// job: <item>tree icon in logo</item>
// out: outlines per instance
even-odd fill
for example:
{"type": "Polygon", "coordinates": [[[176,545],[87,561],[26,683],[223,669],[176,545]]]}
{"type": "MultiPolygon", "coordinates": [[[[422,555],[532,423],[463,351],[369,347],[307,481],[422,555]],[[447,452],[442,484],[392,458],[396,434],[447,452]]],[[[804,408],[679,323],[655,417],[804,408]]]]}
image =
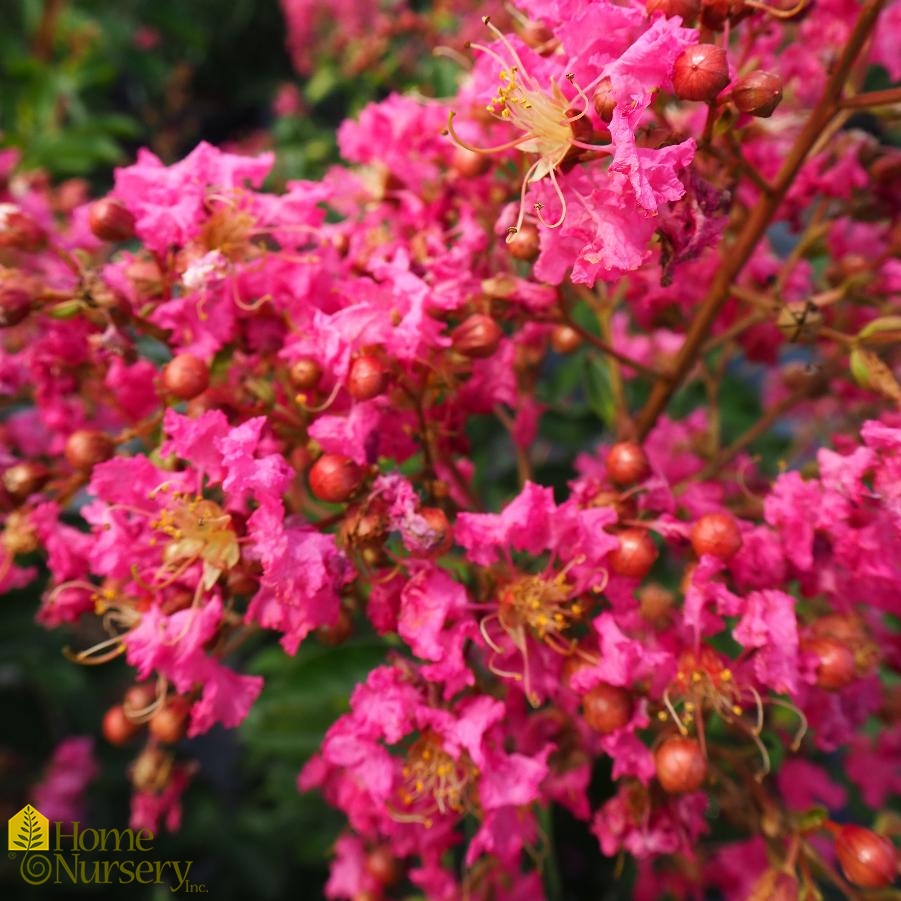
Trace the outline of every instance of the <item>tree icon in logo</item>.
{"type": "Polygon", "coordinates": [[[8,847],[10,851],[45,851],[49,849],[49,823],[47,818],[30,805],[27,805],[8,821],[8,847]]]}

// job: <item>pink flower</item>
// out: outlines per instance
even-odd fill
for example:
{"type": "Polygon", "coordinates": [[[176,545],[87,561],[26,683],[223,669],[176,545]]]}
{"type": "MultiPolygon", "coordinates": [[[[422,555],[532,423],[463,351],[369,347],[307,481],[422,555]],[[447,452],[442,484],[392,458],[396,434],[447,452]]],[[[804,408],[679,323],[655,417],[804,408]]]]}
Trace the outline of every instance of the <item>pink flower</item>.
{"type": "Polygon", "coordinates": [[[769,686],[778,692],[794,694],[798,687],[798,652],[799,642],[794,598],[780,591],[769,590],[748,594],[743,616],[733,631],[733,637],[746,648],[757,648],[753,658],[754,672],[761,683],[769,686]]]}

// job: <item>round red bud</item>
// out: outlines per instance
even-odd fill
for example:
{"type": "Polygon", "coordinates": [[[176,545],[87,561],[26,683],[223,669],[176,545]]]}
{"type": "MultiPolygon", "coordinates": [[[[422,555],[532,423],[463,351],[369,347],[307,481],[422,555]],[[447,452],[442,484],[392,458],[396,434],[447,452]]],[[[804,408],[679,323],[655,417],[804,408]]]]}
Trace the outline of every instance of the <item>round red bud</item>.
{"type": "Polygon", "coordinates": [[[64,451],[65,458],[72,468],[79,471],[89,471],[97,464],[111,458],[115,452],[115,443],[109,435],[95,429],[84,428],[73,432],[67,440],[64,451]]]}
{"type": "Polygon", "coordinates": [[[730,83],[726,53],[723,49],[712,44],[700,44],[685,49],[676,60],[673,72],[673,84],[676,95],[681,99],[692,101],[711,101],[730,83]]]}
{"type": "Polygon", "coordinates": [[[288,371],[289,380],[294,388],[301,391],[311,390],[317,386],[323,374],[322,369],[317,361],[308,357],[303,357],[292,363],[288,371]]]}
{"type": "Polygon", "coordinates": [[[168,393],[181,400],[190,400],[200,395],[209,387],[210,379],[210,372],[207,363],[190,353],[181,353],[174,357],[164,368],[162,372],[162,385],[168,393]]]}
{"type": "Polygon", "coordinates": [[[632,695],[625,689],[605,683],[600,683],[585,694],[582,702],[584,719],[588,726],[600,734],[607,734],[625,727],[632,717],[633,707],[632,695]]]}
{"type": "Polygon", "coordinates": [[[658,583],[652,583],[643,587],[638,594],[641,616],[650,623],[660,623],[668,617],[676,599],[674,593],[658,583]]]}
{"type": "Polygon", "coordinates": [[[171,744],[179,741],[184,737],[187,727],[187,720],[192,706],[190,701],[186,698],[176,696],[168,699],[153,715],[148,722],[149,732],[159,741],[171,744]]]}
{"type": "Polygon", "coordinates": [[[135,236],[135,219],[132,213],[118,200],[111,198],[104,198],[93,203],[88,214],[89,227],[93,234],[101,240],[109,242],[120,242],[129,240],[135,236]]]}
{"type": "Polygon", "coordinates": [[[482,314],[471,314],[451,332],[452,346],[454,350],[464,356],[471,358],[486,358],[492,356],[497,349],[503,334],[496,321],[489,316],[482,314]]]}
{"type": "Polygon", "coordinates": [[[769,117],[782,100],[783,79],[777,74],[758,69],[740,78],[734,83],[731,93],[732,100],[738,110],[751,115],[764,118],[769,117]]]}
{"type": "Polygon", "coordinates": [[[834,636],[815,636],[802,642],[802,649],[817,658],[816,675],[817,685],[825,690],[834,691],[842,689],[851,683],[857,677],[853,651],[834,636]]]}
{"type": "Polygon", "coordinates": [[[672,736],[661,743],[655,751],[655,761],[657,777],[664,790],[673,795],[695,791],[703,785],[707,774],[707,763],[700,745],[696,740],[681,736],[672,736]]]}
{"type": "Polygon", "coordinates": [[[647,457],[640,445],[634,442],[625,441],[613,445],[608,452],[605,461],[608,477],[613,484],[622,487],[630,486],[646,480],[651,473],[650,465],[647,457]]]}
{"type": "Polygon", "coordinates": [[[34,252],[43,248],[46,242],[46,234],[43,228],[30,216],[14,204],[6,203],[0,203],[0,248],[7,248],[27,252],[34,252]]]}
{"type": "Polygon", "coordinates": [[[115,705],[107,710],[102,721],[102,732],[107,741],[114,746],[120,746],[125,744],[133,738],[140,730],[140,726],[127,717],[122,705],[115,705]]]}
{"type": "Polygon", "coordinates": [[[0,289],[0,328],[5,328],[17,325],[26,319],[32,310],[33,300],[31,294],[21,288],[8,285],[0,289]]]}
{"type": "Polygon", "coordinates": [[[849,824],[841,827],[836,839],[835,850],[844,875],[854,885],[865,888],[875,888],[891,886],[898,874],[898,858],[895,846],[889,839],[861,826],[849,824]]]}
{"type": "Polygon", "coordinates": [[[508,251],[515,259],[527,262],[532,262],[538,257],[540,250],[540,239],[537,227],[533,224],[526,222],[518,230],[508,235],[506,239],[506,244],[508,251]]]}
{"type": "Polygon", "coordinates": [[[9,467],[3,474],[1,483],[13,500],[22,501],[32,494],[40,490],[46,483],[50,476],[50,472],[43,464],[35,462],[21,462],[9,467]]]}
{"type": "Polygon", "coordinates": [[[360,401],[369,400],[384,393],[388,385],[390,377],[390,370],[377,356],[365,354],[354,359],[351,364],[347,379],[347,389],[353,399],[360,401]]]}
{"type": "Polygon", "coordinates": [[[683,25],[689,25],[697,16],[701,8],[700,0],[646,0],[646,7],[649,15],[660,13],[669,18],[679,15],[683,21],[683,25]]]}
{"type": "Polygon", "coordinates": [[[605,77],[600,81],[592,99],[594,109],[601,120],[606,123],[611,123],[617,103],[616,98],[613,93],[612,82],[609,77],[605,77]]]}
{"type": "Polygon", "coordinates": [[[157,690],[155,684],[150,683],[132,685],[125,693],[122,705],[126,714],[130,717],[137,717],[145,713],[155,702],[157,698],[157,690]]]}
{"type": "Polygon", "coordinates": [[[363,473],[360,467],[351,459],[342,455],[328,453],[319,458],[310,469],[309,480],[312,493],[320,500],[331,503],[340,503],[345,501],[357,491],[363,480],[363,473]]]}
{"type": "Polygon", "coordinates": [[[583,339],[577,330],[568,325],[562,324],[555,327],[551,333],[550,340],[551,345],[555,352],[562,355],[567,355],[572,353],[578,349],[583,343],[583,339]]]}
{"type": "Polygon", "coordinates": [[[492,164],[489,156],[461,146],[457,146],[452,157],[451,165],[455,172],[465,178],[476,178],[488,172],[492,164]]]}
{"type": "Polygon", "coordinates": [[[658,550],[646,530],[638,528],[628,528],[618,533],[619,547],[609,555],[609,562],[611,570],[616,574],[627,578],[642,579],[646,576],[652,567],[658,555],[658,550]]]}
{"type": "Polygon", "coordinates": [[[366,856],[365,868],[375,881],[384,886],[390,886],[398,881],[400,874],[397,860],[388,847],[384,846],[377,846],[366,856]]]}
{"type": "Polygon", "coordinates": [[[698,557],[708,554],[726,561],[734,556],[742,546],[743,541],[740,529],[735,519],[727,513],[710,513],[704,515],[695,522],[691,530],[690,539],[693,548],[698,557]]]}

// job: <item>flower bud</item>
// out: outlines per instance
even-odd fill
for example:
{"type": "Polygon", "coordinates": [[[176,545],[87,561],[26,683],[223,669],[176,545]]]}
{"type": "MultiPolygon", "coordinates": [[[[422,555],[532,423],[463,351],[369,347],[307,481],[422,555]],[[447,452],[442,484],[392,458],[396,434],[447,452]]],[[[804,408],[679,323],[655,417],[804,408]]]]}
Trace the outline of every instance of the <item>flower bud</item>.
{"type": "Polygon", "coordinates": [[[700,44],[685,49],[676,60],[673,72],[673,84],[675,93],[680,99],[692,101],[711,101],[729,84],[729,74],[726,54],[724,50],[712,44],[700,44]]]}
{"type": "Polygon", "coordinates": [[[65,458],[72,468],[79,471],[90,471],[97,464],[111,458],[115,451],[115,443],[110,436],[98,430],[85,428],[77,430],[71,434],[67,440],[64,451],[65,458]]]}
{"type": "Polygon", "coordinates": [[[382,845],[375,848],[367,855],[365,863],[366,870],[372,878],[382,886],[390,886],[397,882],[400,876],[400,872],[396,858],[387,846],[382,845]]]}
{"type": "Polygon", "coordinates": [[[93,234],[101,240],[109,242],[120,242],[129,240],[135,236],[135,219],[132,213],[119,201],[113,198],[104,198],[95,202],[90,208],[88,216],[89,227],[93,234]]]}
{"type": "Polygon", "coordinates": [[[601,120],[606,123],[610,123],[612,120],[617,101],[612,91],[612,82],[609,77],[605,77],[600,81],[592,99],[594,109],[601,120]]]}
{"type": "Polygon", "coordinates": [[[288,377],[293,387],[299,391],[306,391],[314,389],[318,384],[323,374],[322,369],[317,361],[308,357],[302,357],[291,364],[288,373],[288,377]]]}
{"type": "Polygon", "coordinates": [[[101,728],[103,735],[109,743],[115,746],[122,746],[132,739],[140,730],[140,725],[128,718],[122,705],[115,705],[107,710],[103,718],[101,728]]]}
{"type": "Polygon", "coordinates": [[[519,260],[532,263],[538,256],[540,251],[540,240],[537,227],[532,223],[526,222],[515,232],[508,235],[506,239],[506,245],[510,255],[519,260]]]}
{"type": "Polygon", "coordinates": [[[353,633],[354,628],[352,619],[346,608],[340,607],[335,624],[322,626],[315,630],[315,636],[321,643],[329,647],[335,647],[344,643],[353,633]]]}
{"type": "Polygon", "coordinates": [[[181,353],[172,359],[164,368],[162,374],[162,384],[165,390],[176,398],[182,400],[190,400],[200,395],[209,387],[210,373],[207,363],[190,353],[181,353]]]}
{"type": "Polygon", "coordinates": [[[758,70],[738,79],[733,86],[731,93],[732,100],[738,110],[751,115],[764,118],[769,117],[782,100],[782,92],[783,80],[778,74],[762,70],[758,70]]]}
{"type": "Polygon", "coordinates": [[[586,724],[595,731],[601,734],[607,734],[625,727],[632,717],[633,707],[632,695],[625,689],[605,683],[600,683],[586,693],[582,700],[583,714],[586,724]]]}
{"type": "Polygon", "coordinates": [[[572,353],[578,349],[583,343],[583,339],[577,330],[568,325],[562,324],[555,327],[551,333],[550,340],[551,345],[555,352],[562,355],[567,355],[572,353]]]}
{"type": "Polygon", "coordinates": [[[835,851],[845,877],[853,884],[865,888],[874,888],[891,886],[897,876],[898,868],[897,852],[894,845],[889,839],[863,827],[852,824],[841,826],[835,841],[835,851]]]}
{"type": "Polygon", "coordinates": [[[50,471],[43,464],[35,462],[21,462],[11,466],[3,473],[2,480],[3,486],[14,501],[22,501],[32,494],[40,490],[46,483],[50,476],[50,471]]]}
{"type": "Polygon", "coordinates": [[[608,558],[611,570],[616,574],[628,578],[643,579],[651,569],[658,555],[656,546],[645,530],[640,528],[627,528],[618,534],[619,547],[610,554],[608,558]]]}
{"type": "Polygon", "coordinates": [[[14,204],[6,203],[0,203],[0,248],[7,248],[27,252],[34,252],[43,248],[46,243],[47,236],[43,228],[30,216],[14,204]]]}
{"type": "Polygon", "coordinates": [[[651,473],[650,465],[647,457],[641,446],[634,442],[627,441],[614,444],[609,450],[605,459],[605,463],[609,479],[615,485],[621,487],[631,486],[647,479],[651,473]]]}
{"type": "Polygon", "coordinates": [[[346,500],[357,491],[362,483],[363,475],[361,468],[351,459],[339,454],[325,454],[316,461],[311,468],[309,476],[310,487],[313,494],[320,500],[331,503],[340,503],[346,500]]]}
{"type": "Polygon", "coordinates": [[[649,17],[659,12],[667,18],[681,16],[684,25],[688,26],[695,20],[700,10],[701,5],[700,0],[646,0],[646,6],[649,17]]]}
{"type": "Polygon", "coordinates": [[[185,736],[188,717],[190,713],[192,704],[187,698],[176,696],[167,699],[163,705],[153,714],[148,723],[149,733],[160,742],[170,744],[178,742],[185,736]]]}
{"type": "Polygon", "coordinates": [[[461,146],[456,146],[450,165],[459,176],[466,178],[475,178],[487,173],[491,167],[492,162],[489,156],[461,146]]]}
{"type": "Polygon", "coordinates": [[[667,738],[659,745],[655,753],[655,761],[657,777],[664,790],[673,795],[695,791],[703,785],[707,774],[707,762],[698,741],[686,737],[678,735],[667,738]]]}
{"type": "Polygon", "coordinates": [[[816,680],[819,687],[829,691],[836,691],[842,689],[854,681],[857,675],[854,654],[841,640],[831,636],[822,635],[806,639],[802,644],[802,650],[816,658],[816,680]]]}
{"type": "Polygon", "coordinates": [[[33,299],[30,293],[23,288],[12,285],[0,286],[0,328],[15,326],[26,319],[32,310],[33,299]]]}
{"type": "Polygon", "coordinates": [[[147,745],[133,762],[129,771],[131,783],[135,790],[141,792],[159,793],[168,785],[172,774],[173,756],[157,746],[147,745]]]}
{"type": "Polygon", "coordinates": [[[126,692],[123,701],[123,707],[126,714],[132,719],[136,719],[143,715],[154,705],[157,699],[157,690],[155,684],[150,682],[132,685],[126,692]]]}
{"type": "Polygon", "coordinates": [[[703,516],[696,521],[691,529],[690,540],[693,548],[698,557],[708,554],[726,561],[734,556],[742,546],[743,541],[740,529],[736,521],[729,513],[710,513],[703,516]]]}
{"type": "Polygon", "coordinates": [[[503,334],[497,323],[489,316],[482,314],[472,314],[455,328],[451,334],[453,350],[466,357],[480,359],[492,356],[497,349],[503,334]]]}
{"type": "Polygon", "coordinates": [[[377,356],[365,354],[354,359],[351,364],[347,379],[347,389],[353,399],[360,401],[368,400],[380,395],[386,390],[390,377],[390,370],[377,356]]]}
{"type": "Polygon", "coordinates": [[[426,521],[430,534],[423,536],[416,536],[423,539],[423,543],[428,549],[423,551],[429,556],[442,556],[453,546],[453,530],[444,511],[438,507],[421,507],[418,514],[426,521]]]}

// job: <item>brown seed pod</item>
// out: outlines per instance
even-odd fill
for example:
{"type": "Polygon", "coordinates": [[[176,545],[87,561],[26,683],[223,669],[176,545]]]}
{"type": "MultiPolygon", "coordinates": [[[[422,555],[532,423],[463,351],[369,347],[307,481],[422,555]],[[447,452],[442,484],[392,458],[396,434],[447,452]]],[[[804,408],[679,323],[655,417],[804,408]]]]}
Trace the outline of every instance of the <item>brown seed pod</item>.
{"type": "Polygon", "coordinates": [[[743,541],[740,529],[735,519],[727,513],[709,513],[699,518],[693,525],[690,535],[691,544],[698,557],[708,554],[726,561],[734,556],[742,546],[743,541]]]}
{"type": "Polygon", "coordinates": [[[628,528],[618,533],[619,547],[611,553],[608,558],[611,570],[617,575],[629,578],[642,579],[646,576],[652,567],[658,555],[658,551],[656,546],[645,529],[637,528],[628,528]]]}
{"type": "Polygon", "coordinates": [[[120,242],[129,240],[135,236],[135,219],[131,212],[118,200],[111,198],[104,198],[95,202],[89,210],[88,219],[90,229],[95,236],[101,240],[109,242],[120,242]]]}
{"type": "Polygon", "coordinates": [[[451,332],[452,346],[455,351],[464,356],[471,358],[486,358],[492,356],[497,349],[503,335],[502,331],[494,319],[484,314],[471,314],[451,332]]]}
{"type": "Polygon", "coordinates": [[[332,625],[318,627],[315,631],[316,638],[323,644],[330,647],[341,645],[353,634],[354,628],[352,617],[345,608],[341,607],[339,611],[337,621],[332,625]]]}
{"type": "Polygon", "coordinates": [[[758,69],[738,79],[734,84],[731,91],[731,98],[737,109],[744,113],[763,118],[769,117],[782,100],[783,79],[777,74],[758,69]]]}
{"type": "Polygon", "coordinates": [[[622,487],[634,485],[647,479],[651,473],[650,465],[647,457],[641,446],[635,442],[625,441],[614,444],[609,450],[605,459],[605,463],[609,479],[615,485],[622,487]]]}
{"type": "Polygon", "coordinates": [[[331,503],[340,503],[345,501],[355,493],[363,482],[363,473],[360,467],[349,458],[339,454],[325,454],[316,461],[311,468],[309,478],[311,492],[320,500],[331,503]]]}
{"type": "Polygon", "coordinates": [[[863,827],[852,824],[848,824],[841,827],[835,842],[835,851],[843,872],[847,879],[855,885],[866,888],[876,888],[890,886],[898,876],[898,856],[895,846],[889,839],[863,827]]]}
{"type": "Polygon", "coordinates": [[[208,364],[191,353],[181,353],[174,357],[164,368],[162,372],[162,386],[168,393],[181,400],[190,400],[200,395],[209,387],[210,379],[210,372],[208,364]]]}
{"type": "Polygon", "coordinates": [[[627,725],[633,714],[633,700],[631,695],[626,689],[604,683],[600,683],[585,694],[582,701],[584,719],[588,726],[600,734],[606,734],[620,729],[627,725]]]}
{"type": "Polygon", "coordinates": [[[707,774],[707,762],[698,741],[677,734],[666,739],[656,748],[655,759],[657,778],[664,790],[673,795],[695,791],[703,785],[707,774]]]}
{"type": "Polygon", "coordinates": [[[673,72],[673,84],[675,93],[680,99],[692,101],[711,101],[729,84],[729,75],[727,58],[724,50],[712,44],[700,44],[685,49],[676,60],[673,72]]]}

